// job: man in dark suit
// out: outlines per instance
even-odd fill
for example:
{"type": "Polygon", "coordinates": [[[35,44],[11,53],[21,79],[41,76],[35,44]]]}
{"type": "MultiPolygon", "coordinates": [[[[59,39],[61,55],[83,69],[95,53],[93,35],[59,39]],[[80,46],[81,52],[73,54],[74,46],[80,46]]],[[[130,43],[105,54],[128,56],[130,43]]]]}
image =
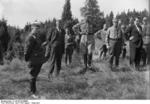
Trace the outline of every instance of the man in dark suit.
{"type": "Polygon", "coordinates": [[[56,27],[49,32],[48,35],[48,39],[46,43],[47,45],[48,43],[48,48],[46,53],[46,57],[50,56],[49,57],[50,65],[50,70],[48,76],[49,80],[51,78],[54,71],[55,71],[55,76],[58,76],[60,72],[61,68],[61,64],[63,53],[64,55],[65,41],[64,43],[65,39],[65,31],[61,28],[61,24],[59,20],[57,20],[56,23],[56,27]]]}
{"type": "Polygon", "coordinates": [[[36,22],[32,25],[31,29],[32,27],[32,30],[28,36],[26,41],[25,50],[25,62],[26,60],[29,64],[29,68],[31,69],[30,72],[31,77],[30,82],[30,87],[32,95],[32,97],[37,98],[36,94],[35,96],[36,90],[36,80],[39,73],[44,62],[45,62],[45,57],[44,59],[45,52],[42,46],[42,42],[40,38],[41,33],[40,33],[39,29],[39,25],[38,22],[36,22]]]}
{"type": "Polygon", "coordinates": [[[140,53],[142,46],[143,43],[142,38],[142,29],[139,23],[139,19],[137,17],[134,22],[134,25],[133,25],[129,27],[128,28],[126,32],[128,35],[129,33],[129,42],[130,56],[130,65],[135,65],[135,66],[137,69],[140,64],[140,53]]]}

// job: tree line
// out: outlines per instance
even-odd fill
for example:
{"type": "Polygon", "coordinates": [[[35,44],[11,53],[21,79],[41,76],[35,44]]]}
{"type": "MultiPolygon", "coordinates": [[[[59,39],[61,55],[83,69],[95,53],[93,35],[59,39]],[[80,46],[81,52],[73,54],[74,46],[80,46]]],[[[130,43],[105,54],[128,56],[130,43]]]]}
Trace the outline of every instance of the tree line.
{"type": "MultiPolygon", "coordinates": [[[[112,11],[108,14],[105,17],[104,12],[101,11],[99,6],[98,4],[98,0],[85,0],[85,3],[83,8],[82,6],[80,10],[82,18],[84,19],[80,21],[82,22],[86,17],[90,17],[90,21],[94,28],[94,32],[95,32],[103,28],[103,25],[106,24],[109,26],[112,26],[112,19],[115,18],[113,11],[112,11]]],[[[23,29],[21,29],[17,27],[8,25],[6,20],[4,18],[0,20],[0,35],[2,31],[6,33],[2,33],[5,34],[9,34],[10,36],[10,43],[13,43],[14,41],[23,42],[28,33],[30,32],[31,28],[31,23],[28,22],[23,29]]],[[[64,5],[62,14],[61,19],[62,26],[63,28],[68,27],[71,29],[75,24],[79,22],[78,18],[72,15],[71,6],[71,0],[65,0],[65,4],[64,5]]],[[[123,24],[128,25],[129,23],[129,19],[132,18],[138,17],[142,22],[142,18],[144,17],[148,17],[149,21],[150,19],[149,14],[147,10],[146,9],[141,11],[136,11],[135,9],[133,10],[128,10],[127,12],[123,11],[123,12],[117,14],[116,17],[116,18],[121,20],[123,24]]],[[[51,29],[55,27],[56,23],[56,18],[54,18],[51,20],[49,19],[45,21],[40,23],[41,32],[42,31],[44,31],[46,35],[47,32],[51,29]]],[[[11,49],[10,47],[14,47],[12,46],[7,46],[11,49]]],[[[1,36],[0,36],[1,39],[3,37],[1,36]]],[[[43,36],[43,37],[47,37],[47,36],[43,36]]],[[[13,44],[8,44],[11,45],[13,44]]]]}

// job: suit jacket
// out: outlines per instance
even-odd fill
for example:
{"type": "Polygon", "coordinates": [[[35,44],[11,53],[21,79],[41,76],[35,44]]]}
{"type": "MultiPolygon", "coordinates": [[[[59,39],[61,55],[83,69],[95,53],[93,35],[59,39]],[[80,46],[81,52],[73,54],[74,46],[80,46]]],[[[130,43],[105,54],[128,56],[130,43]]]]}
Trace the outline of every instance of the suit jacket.
{"type": "MultiPolygon", "coordinates": [[[[136,42],[141,39],[142,34],[140,33],[135,25],[133,25],[129,27],[128,28],[126,32],[128,35],[129,33],[129,38],[132,37],[134,38],[130,41],[135,42],[136,42]]],[[[139,27],[140,31],[142,31],[142,27],[140,25],[139,27]]]]}
{"type": "Polygon", "coordinates": [[[45,52],[48,53],[50,52],[50,49],[51,48],[60,46],[58,47],[61,47],[60,50],[62,53],[63,54],[64,53],[65,43],[65,31],[62,29],[59,30],[55,28],[53,29],[49,32],[48,33],[48,38],[47,42],[48,40],[48,45],[49,49],[46,51],[49,51],[49,52],[45,52]]]}
{"type": "MultiPolygon", "coordinates": [[[[142,34],[140,33],[135,25],[131,25],[131,26],[127,28],[126,34],[129,34],[129,38],[131,42],[135,44],[135,45],[139,47],[140,46],[141,46],[143,41],[142,40],[142,34]],[[133,37],[131,40],[130,37],[133,37]]],[[[139,26],[139,29],[142,33],[142,28],[143,27],[139,26]]]]}

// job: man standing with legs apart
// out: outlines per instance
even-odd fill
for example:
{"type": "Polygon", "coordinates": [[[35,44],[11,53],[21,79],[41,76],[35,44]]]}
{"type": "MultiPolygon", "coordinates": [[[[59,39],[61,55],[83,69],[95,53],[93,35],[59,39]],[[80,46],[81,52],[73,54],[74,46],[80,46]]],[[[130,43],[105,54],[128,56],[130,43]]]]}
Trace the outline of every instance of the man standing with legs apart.
{"type": "Polygon", "coordinates": [[[110,57],[109,62],[109,66],[112,70],[113,63],[114,57],[115,59],[115,67],[117,68],[119,65],[119,59],[121,52],[121,50],[123,42],[123,38],[120,28],[118,28],[118,23],[117,19],[113,19],[113,26],[109,28],[108,27],[106,39],[107,45],[108,49],[109,47],[110,57]]]}
{"type": "Polygon", "coordinates": [[[84,23],[80,23],[76,25],[75,26],[74,28],[80,27],[81,31],[80,34],[82,35],[81,38],[80,44],[81,46],[81,54],[82,52],[85,67],[81,71],[80,73],[84,74],[87,70],[88,69],[94,71],[95,71],[92,67],[92,54],[95,47],[95,41],[94,37],[93,28],[92,24],[90,23],[91,19],[90,21],[90,16],[88,16],[84,19],[86,20],[82,22],[84,23]]]}
{"type": "Polygon", "coordinates": [[[45,55],[44,50],[42,46],[42,42],[40,38],[39,38],[41,34],[39,28],[39,23],[35,22],[32,26],[32,28],[31,26],[32,30],[28,36],[26,41],[25,52],[25,61],[29,62],[29,68],[31,69],[30,73],[31,77],[30,82],[30,87],[33,99],[34,98],[38,98],[39,97],[35,95],[36,91],[36,83],[37,77],[41,69],[42,65],[43,64],[45,60],[44,55],[44,53],[45,55]]]}
{"type": "Polygon", "coordinates": [[[47,56],[45,57],[50,56],[49,58],[50,66],[50,70],[48,76],[49,80],[51,78],[54,71],[55,71],[55,76],[58,76],[60,72],[61,68],[61,64],[63,53],[64,55],[65,41],[64,43],[65,39],[65,32],[61,27],[61,25],[60,20],[57,20],[56,23],[56,27],[49,32],[48,35],[49,36],[47,41],[48,47],[48,49],[46,53],[48,53],[45,55],[47,56]]]}

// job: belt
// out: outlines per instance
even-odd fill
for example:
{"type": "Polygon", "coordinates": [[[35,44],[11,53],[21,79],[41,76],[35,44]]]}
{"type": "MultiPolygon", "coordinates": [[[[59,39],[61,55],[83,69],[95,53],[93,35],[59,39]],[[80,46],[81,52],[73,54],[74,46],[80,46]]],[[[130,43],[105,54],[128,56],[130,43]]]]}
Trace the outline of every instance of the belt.
{"type": "Polygon", "coordinates": [[[110,38],[108,39],[116,41],[121,40],[121,38],[110,38]]]}

